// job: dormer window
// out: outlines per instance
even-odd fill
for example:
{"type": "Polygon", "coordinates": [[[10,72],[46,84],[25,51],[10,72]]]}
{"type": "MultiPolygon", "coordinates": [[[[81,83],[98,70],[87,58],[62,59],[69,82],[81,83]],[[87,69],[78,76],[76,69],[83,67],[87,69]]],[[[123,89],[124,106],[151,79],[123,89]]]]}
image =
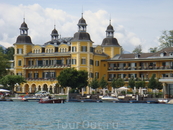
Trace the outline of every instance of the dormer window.
{"type": "Polygon", "coordinates": [[[136,54],[135,57],[135,59],[140,58],[140,54],[136,54]]]}
{"type": "Polygon", "coordinates": [[[167,53],[166,52],[162,52],[161,54],[160,52],[160,57],[166,56],[167,53]]]}
{"type": "Polygon", "coordinates": [[[173,56],[173,52],[171,52],[170,51],[169,56],[173,56]]]}

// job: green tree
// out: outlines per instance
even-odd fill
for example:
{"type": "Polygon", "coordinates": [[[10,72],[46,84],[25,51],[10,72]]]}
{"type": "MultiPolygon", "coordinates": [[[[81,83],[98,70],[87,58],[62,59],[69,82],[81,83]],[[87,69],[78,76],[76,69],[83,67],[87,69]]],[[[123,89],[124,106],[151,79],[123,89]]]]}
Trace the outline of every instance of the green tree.
{"type": "Polygon", "coordinates": [[[160,90],[164,88],[163,87],[162,83],[157,80],[156,81],[156,88],[160,90]]]}
{"type": "Polygon", "coordinates": [[[154,73],[149,81],[148,86],[148,88],[155,89],[156,87],[156,78],[155,80],[156,75],[154,73]]]}
{"type": "Polygon", "coordinates": [[[5,53],[4,55],[1,51],[0,54],[0,78],[8,74],[10,66],[9,67],[9,63],[7,59],[5,59],[5,53]]]}
{"type": "Polygon", "coordinates": [[[59,76],[57,78],[59,84],[63,87],[71,87],[72,89],[76,89],[77,87],[78,76],[77,78],[78,74],[78,71],[76,69],[72,68],[68,68],[66,69],[65,69],[61,71],[59,76]]]}
{"type": "Polygon", "coordinates": [[[14,47],[9,47],[5,50],[6,58],[9,60],[14,60],[14,55],[13,57],[14,53],[14,47]]]}
{"type": "Polygon", "coordinates": [[[114,77],[111,83],[111,85],[113,88],[117,88],[116,83],[116,79],[114,77]]]}
{"type": "Polygon", "coordinates": [[[139,80],[135,82],[136,89],[137,87],[139,90],[140,87],[144,88],[145,86],[145,81],[143,81],[139,80]]]}
{"type": "Polygon", "coordinates": [[[90,82],[89,86],[94,89],[100,88],[99,87],[99,80],[98,82],[97,77],[93,78],[94,79],[90,82]]]}
{"type": "Polygon", "coordinates": [[[3,85],[4,85],[4,87],[11,90],[12,94],[14,93],[14,88],[16,83],[21,84],[26,82],[24,78],[24,77],[17,75],[8,75],[4,76],[4,77],[0,79],[0,83],[3,85]]]}
{"type": "Polygon", "coordinates": [[[0,52],[4,54],[4,50],[2,46],[0,46],[0,52]]]}
{"type": "Polygon", "coordinates": [[[108,84],[106,80],[104,78],[104,76],[103,76],[100,81],[99,84],[102,89],[103,89],[104,87],[105,89],[108,84]]]}
{"type": "Polygon", "coordinates": [[[138,54],[142,53],[142,47],[143,46],[140,45],[136,46],[136,47],[133,51],[133,53],[138,54]]]}
{"type": "Polygon", "coordinates": [[[84,87],[88,85],[88,80],[87,82],[88,78],[88,72],[84,70],[80,70],[78,71],[77,80],[76,87],[79,89],[84,87]]]}
{"type": "Polygon", "coordinates": [[[150,50],[150,53],[154,53],[157,52],[158,48],[156,47],[148,49],[150,50]]]}
{"type": "Polygon", "coordinates": [[[129,84],[130,88],[134,89],[135,85],[135,81],[133,75],[129,80],[129,84]]]}
{"type": "Polygon", "coordinates": [[[160,50],[164,48],[170,47],[173,46],[173,30],[167,31],[166,30],[162,32],[164,33],[160,36],[159,41],[161,44],[159,47],[160,50]]]}
{"type": "Polygon", "coordinates": [[[125,84],[123,79],[121,78],[117,78],[115,82],[115,83],[117,87],[121,87],[125,85],[123,84],[125,84]]]}

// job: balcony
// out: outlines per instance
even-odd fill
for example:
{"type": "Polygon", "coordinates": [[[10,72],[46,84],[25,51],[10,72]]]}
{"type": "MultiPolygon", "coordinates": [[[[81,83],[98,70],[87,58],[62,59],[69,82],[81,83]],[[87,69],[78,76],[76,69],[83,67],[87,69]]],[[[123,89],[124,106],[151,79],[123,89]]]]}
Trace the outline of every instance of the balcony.
{"type": "MultiPolygon", "coordinates": [[[[149,78],[134,78],[135,81],[138,81],[140,79],[142,81],[149,81],[149,78]]],[[[129,78],[123,78],[124,81],[129,81],[131,79],[129,78]]],[[[108,78],[108,81],[112,81],[114,79],[112,78],[108,78]]]]}
{"type": "Polygon", "coordinates": [[[124,67],[110,67],[109,66],[108,71],[115,71],[116,70],[120,71],[124,70],[122,71],[135,70],[139,71],[142,70],[172,70],[173,68],[173,66],[158,66],[160,67],[156,66],[137,66],[133,67],[128,66],[124,67]]]}
{"type": "Polygon", "coordinates": [[[173,83],[173,77],[162,77],[159,79],[159,83],[160,82],[173,83]]]}
{"type": "Polygon", "coordinates": [[[57,79],[55,78],[26,78],[26,81],[55,81],[57,79]]]}
{"type": "Polygon", "coordinates": [[[72,66],[70,65],[62,65],[56,64],[58,65],[39,65],[41,66],[37,65],[39,66],[34,65],[28,66],[30,65],[25,65],[24,64],[23,69],[53,69],[64,68],[68,68],[72,66]]]}

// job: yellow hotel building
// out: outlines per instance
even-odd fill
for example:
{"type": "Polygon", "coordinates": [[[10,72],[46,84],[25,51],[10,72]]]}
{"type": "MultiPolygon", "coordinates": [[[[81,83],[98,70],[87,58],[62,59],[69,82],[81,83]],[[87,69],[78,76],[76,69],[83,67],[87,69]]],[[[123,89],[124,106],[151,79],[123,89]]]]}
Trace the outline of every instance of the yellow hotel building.
{"type": "MultiPolygon", "coordinates": [[[[164,85],[165,94],[173,95],[173,79],[170,80],[173,75],[173,47],[167,48],[155,53],[128,54],[123,54],[122,49],[117,40],[114,36],[114,32],[113,25],[109,24],[106,30],[106,36],[100,45],[94,46],[89,33],[87,33],[87,25],[85,20],[82,16],[77,25],[78,27],[78,32],[74,33],[74,37],[59,38],[58,32],[55,27],[51,34],[51,40],[47,42],[42,45],[33,44],[31,39],[28,33],[28,27],[25,21],[21,24],[20,30],[20,34],[17,38],[16,43],[14,43],[15,52],[14,57],[15,64],[14,67],[14,74],[25,76],[27,83],[21,85],[16,88],[17,93],[27,93],[25,92],[33,93],[40,90],[50,91],[53,93],[63,93],[66,91],[59,86],[56,85],[57,81],[56,78],[64,68],[73,67],[79,70],[86,70],[89,75],[89,82],[96,76],[99,80],[103,75],[108,81],[109,84],[113,78],[122,77],[125,81],[127,87],[128,85],[128,79],[132,76],[143,79],[147,83],[152,74],[156,74],[156,78],[161,78],[160,80],[164,85]]],[[[90,93],[90,87],[85,88],[86,93],[90,93]]],[[[109,87],[110,91],[111,89],[110,85],[109,87]]]]}

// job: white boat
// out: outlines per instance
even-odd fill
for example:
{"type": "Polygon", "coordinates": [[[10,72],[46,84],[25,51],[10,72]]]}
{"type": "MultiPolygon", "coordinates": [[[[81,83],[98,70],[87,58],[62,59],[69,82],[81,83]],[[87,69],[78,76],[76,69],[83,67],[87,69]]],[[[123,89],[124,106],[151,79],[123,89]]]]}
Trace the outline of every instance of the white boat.
{"type": "Polygon", "coordinates": [[[173,104],[173,99],[172,99],[167,103],[169,104],[173,104]]]}
{"type": "Polygon", "coordinates": [[[39,97],[25,97],[26,100],[30,102],[39,102],[41,98],[39,97]]]}
{"type": "Polygon", "coordinates": [[[103,100],[101,101],[109,102],[118,101],[118,98],[113,97],[109,96],[105,96],[101,98],[103,100]]]}
{"type": "Polygon", "coordinates": [[[168,99],[158,99],[158,103],[163,103],[164,104],[168,103],[168,99]]]}
{"type": "Polygon", "coordinates": [[[27,99],[23,97],[13,97],[9,99],[11,99],[11,100],[16,102],[27,101],[27,99]]]}

